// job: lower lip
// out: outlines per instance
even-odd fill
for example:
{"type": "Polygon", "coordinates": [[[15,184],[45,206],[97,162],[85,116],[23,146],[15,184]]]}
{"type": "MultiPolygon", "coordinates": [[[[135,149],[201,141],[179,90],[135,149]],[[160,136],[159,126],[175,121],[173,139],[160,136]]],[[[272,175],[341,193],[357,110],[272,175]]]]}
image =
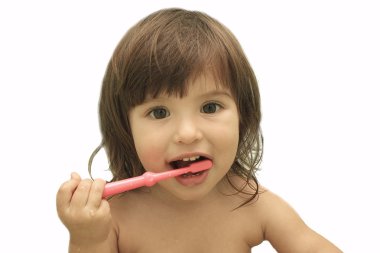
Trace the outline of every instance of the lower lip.
{"type": "Polygon", "coordinates": [[[178,182],[184,186],[189,187],[198,185],[203,183],[207,178],[208,174],[208,170],[205,171],[199,175],[195,176],[182,177],[182,176],[175,177],[175,178],[178,182]]]}

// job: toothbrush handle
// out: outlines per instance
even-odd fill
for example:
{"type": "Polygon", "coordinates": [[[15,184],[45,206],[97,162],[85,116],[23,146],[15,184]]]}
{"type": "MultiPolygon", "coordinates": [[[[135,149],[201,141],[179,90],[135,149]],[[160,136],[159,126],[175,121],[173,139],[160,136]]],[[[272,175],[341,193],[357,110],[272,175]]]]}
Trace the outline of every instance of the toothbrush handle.
{"type": "Polygon", "coordinates": [[[196,173],[208,169],[212,166],[212,162],[208,160],[194,163],[187,167],[179,169],[166,171],[161,173],[145,172],[143,175],[135,177],[113,182],[106,184],[103,193],[103,199],[111,196],[117,194],[130,190],[145,186],[151,187],[158,182],[166,179],[176,177],[189,172],[196,173]]]}
{"type": "Polygon", "coordinates": [[[146,181],[145,174],[149,172],[147,172],[142,175],[137,177],[130,178],[122,180],[109,183],[106,184],[103,193],[103,198],[106,198],[110,196],[130,190],[138,188],[146,185],[146,181]]]}

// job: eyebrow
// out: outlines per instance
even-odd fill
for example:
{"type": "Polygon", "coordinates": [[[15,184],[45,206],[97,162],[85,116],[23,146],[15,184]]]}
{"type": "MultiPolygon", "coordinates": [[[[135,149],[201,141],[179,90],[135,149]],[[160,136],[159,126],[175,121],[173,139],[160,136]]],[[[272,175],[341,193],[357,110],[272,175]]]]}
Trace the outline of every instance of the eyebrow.
{"type": "MultiPolygon", "coordinates": [[[[232,94],[226,90],[218,89],[214,89],[216,90],[212,90],[199,95],[198,97],[202,98],[206,98],[212,96],[226,96],[232,99],[233,99],[232,94]]],[[[154,98],[152,97],[147,97],[142,103],[142,104],[146,103],[155,102],[159,102],[166,99],[166,98],[170,96],[160,96],[160,95],[154,98]]]]}
{"type": "Polygon", "coordinates": [[[225,90],[224,90],[216,89],[218,90],[213,90],[209,92],[207,92],[201,95],[200,97],[217,96],[227,96],[231,98],[232,98],[232,97],[231,93],[225,90]]]}

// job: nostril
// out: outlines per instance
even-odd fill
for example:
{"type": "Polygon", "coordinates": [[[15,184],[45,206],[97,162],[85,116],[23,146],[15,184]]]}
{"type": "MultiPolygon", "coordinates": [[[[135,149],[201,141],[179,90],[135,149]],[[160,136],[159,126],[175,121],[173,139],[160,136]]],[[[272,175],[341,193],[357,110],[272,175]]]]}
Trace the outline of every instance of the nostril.
{"type": "Polygon", "coordinates": [[[196,127],[191,127],[195,124],[191,123],[184,123],[182,127],[179,128],[174,136],[174,139],[176,143],[186,144],[190,144],[198,141],[202,139],[203,137],[203,135],[201,131],[196,127]]]}

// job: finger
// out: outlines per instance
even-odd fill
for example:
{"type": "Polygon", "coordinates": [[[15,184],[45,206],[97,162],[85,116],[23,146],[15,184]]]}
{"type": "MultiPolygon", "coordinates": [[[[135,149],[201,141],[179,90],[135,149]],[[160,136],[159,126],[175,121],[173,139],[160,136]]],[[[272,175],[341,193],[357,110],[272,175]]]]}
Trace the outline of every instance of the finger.
{"type": "Polygon", "coordinates": [[[106,183],[104,180],[100,179],[96,179],[92,184],[87,204],[90,208],[96,208],[96,209],[100,206],[104,189],[106,183]]]}
{"type": "Polygon", "coordinates": [[[69,206],[74,192],[77,187],[78,186],[80,181],[76,180],[73,180],[71,177],[71,179],[62,184],[59,189],[57,193],[56,198],[57,209],[59,210],[61,209],[69,206]]]}
{"type": "Polygon", "coordinates": [[[91,188],[92,182],[90,179],[83,179],[85,180],[81,180],[72,197],[70,204],[70,206],[73,206],[81,208],[85,206],[87,204],[88,196],[89,198],[89,193],[91,188]]]}
{"type": "Polygon", "coordinates": [[[72,172],[71,175],[71,179],[81,181],[81,178],[79,174],[75,172],[72,172]]]}
{"type": "Polygon", "coordinates": [[[104,199],[102,199],[100,203],[100,205],[98,211],[100,213],[104,215],[110,213],[110,205],[108,201],[104,199]]]}

